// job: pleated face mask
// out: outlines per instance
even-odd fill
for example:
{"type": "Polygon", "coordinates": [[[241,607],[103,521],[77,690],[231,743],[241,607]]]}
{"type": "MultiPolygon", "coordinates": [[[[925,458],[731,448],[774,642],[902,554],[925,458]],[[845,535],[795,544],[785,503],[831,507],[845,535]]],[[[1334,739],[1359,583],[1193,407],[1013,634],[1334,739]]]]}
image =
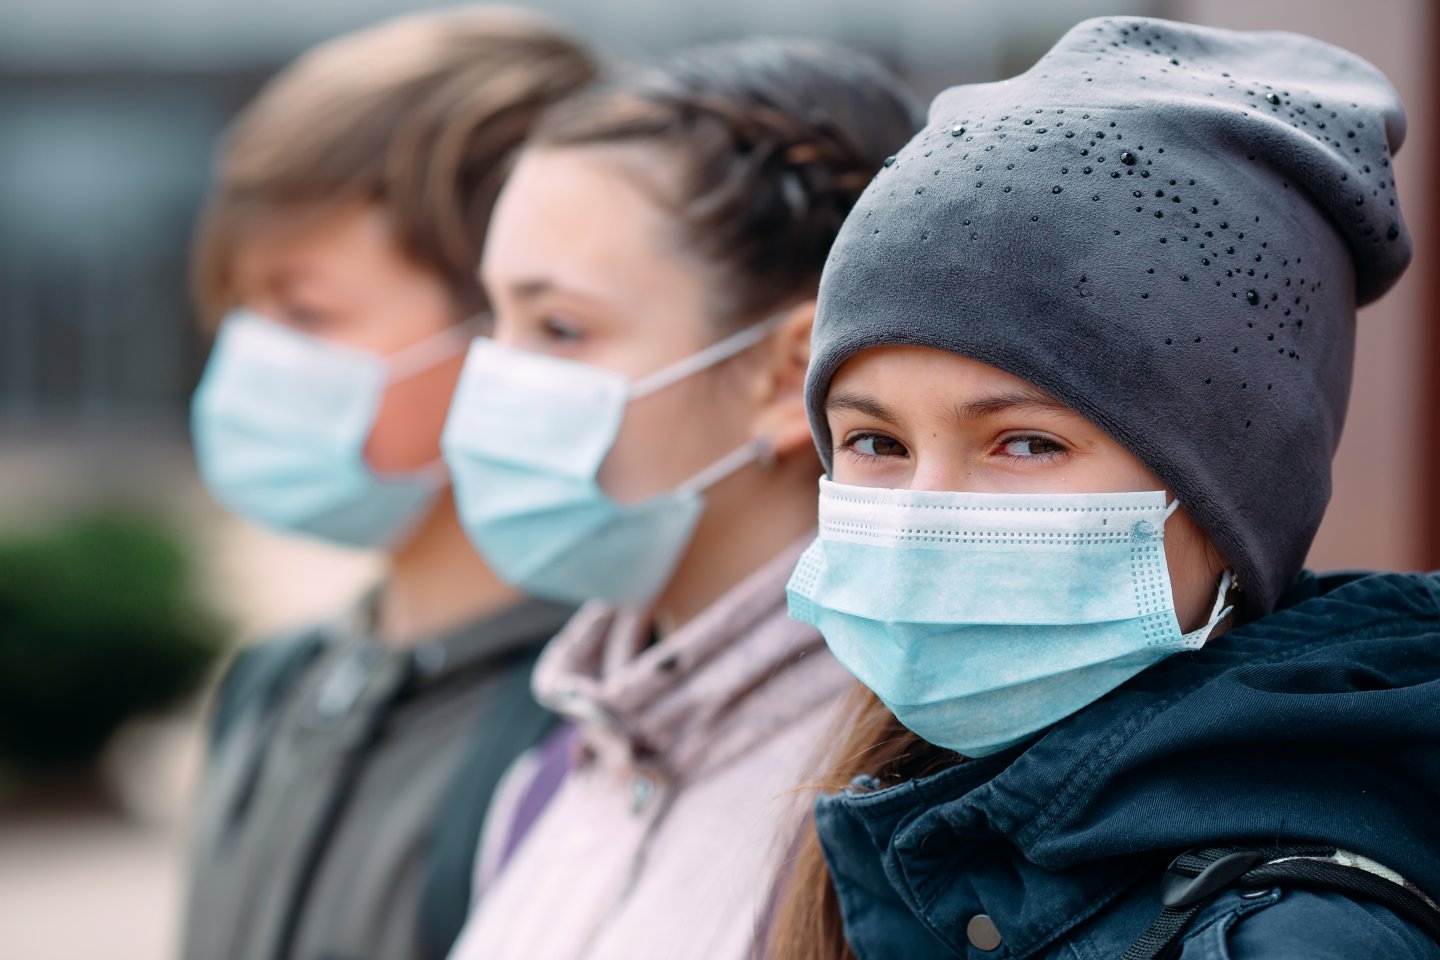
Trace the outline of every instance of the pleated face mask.
{"type": "Polygon", "coordinates": [[[212,354],[192,403],[192,434],[201,476],[216,499],[233,512],[272,529],[303,534],[356,548],[389,546],[402,539],[424,513],[446,480],[444,465],[438,461],[418,471],[397,475],[376,475],[364,460],[364,448],[388,384],[426,371],[461,352],[474,331],[468,325],[446,329],[387,358],[334,344],[296,331],[247,311],[236,311],[223,320],[212,354]]]}
{"type": "Polygon", "coordinates": [[[931,743],[978,758],[1017,744],[1085,707],[1146,668],[1179,651],[1199,648],[1230,610],[1222,608],[1231,580],[1227,571],[1207,625],[1185,635],[1177,622],[1164,550],[1164,526],[1176,505],[1167,506],[1164,491],[1096,494],[981,494],[900,490],[849,486],[821,479],[819,535],[800,560],[788,586],[791,615],[818,628],[835,656],[885,703],[904,725],[931,743]]]}
{"type": "Polygon", "coordinates": [[[672,490],[632,504],[615,502],[599,485],[598,473],[617,437],[628,404],[714,366],[770,336],[778,326],[779,318],[751,326],[677,363],[633,383],[620,374],[586,364],[510,348],[482,338],[471,346],[441,444],[453,479],[461,520],[473,542],[496,572],[513,585],[534,595],[576,603],[594,599],[620,604],[642,604],[654,598],[670,578],[704,508],[704,491],[757,458],[759,448],[751,443],[729,453],[672,490]]]}

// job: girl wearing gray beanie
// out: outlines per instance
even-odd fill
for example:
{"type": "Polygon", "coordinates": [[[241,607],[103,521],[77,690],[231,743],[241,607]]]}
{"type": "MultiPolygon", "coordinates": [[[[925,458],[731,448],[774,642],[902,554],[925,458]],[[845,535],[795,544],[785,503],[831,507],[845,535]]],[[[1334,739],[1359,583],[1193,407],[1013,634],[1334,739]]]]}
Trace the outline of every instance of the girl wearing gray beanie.
{"type": "Polygon", "coordinates": [[[1384,294],[1410,260],[1390,162],[1404,135],[1403,109],[1382,74],[1352,54],[1295,34],[1243,34],[1138,18],[1082,22],[1030,71],[1007,82],[952,88],[933,102],[928,126],[888,162],[849,217],[827,262],[815,321],[806,402],[828,476],[821,481],[820,531],[789,583],[791,615],[818,628],[837,657],[867,688],[832,754],[841,759],[787,878],[769,944],[774,957],[1440,957],[1440,611],[1440,577],[1399,574],[1315,576],[1301,566],[1324,509],[1350,385],[1357,306],[1384,294]]]}

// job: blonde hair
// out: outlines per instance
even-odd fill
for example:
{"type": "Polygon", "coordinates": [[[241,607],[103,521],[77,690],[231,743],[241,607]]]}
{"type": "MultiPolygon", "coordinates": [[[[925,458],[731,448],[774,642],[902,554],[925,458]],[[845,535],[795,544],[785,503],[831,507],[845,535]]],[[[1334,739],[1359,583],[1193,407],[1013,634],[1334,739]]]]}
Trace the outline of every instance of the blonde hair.
{"type": "Polygon", "coordinates": [[[403,17],[331,40],[309,51],[271,80],[228,130],[213,192],[200,224],[192,276],[194,297],[203,318],[212,321],[233,305],[235,253],[257,230],[358,203],[378,205],[387,215],[400,251],[440,276],[464,314],[481,309],[485,302],[475,275],[489,215],[511,157],[543,109],[587,84],[597,74],[594,62],[581,47],[545,19],[515,10],[491,8],[428,13],[403,17]]]}

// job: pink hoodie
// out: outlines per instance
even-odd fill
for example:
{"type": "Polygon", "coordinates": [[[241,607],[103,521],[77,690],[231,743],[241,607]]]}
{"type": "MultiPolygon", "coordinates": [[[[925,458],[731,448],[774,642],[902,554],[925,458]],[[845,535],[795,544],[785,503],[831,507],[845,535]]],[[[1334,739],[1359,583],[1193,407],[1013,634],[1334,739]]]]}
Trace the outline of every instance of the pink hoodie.
{"type": "MultiPolygon", "coordinates": [[[[835,719],[839,698],[854,684],[814,630],[787,617],[784,586],[804,544],[796,544],[665,640],[647,647],[648,623],[636,614],[596,604],[585,607],[549,645],[535,669],[534,688],[542,702],[576,721],[580,729],[581,758],[499,875],[486,889],[451,954],[451,960],[626,960],[691,958],[744,960],[750,956],[777,869],[804,812],[802,785],[835,719]]],[[[507,811],[492,808],[491,818],[508,824],[507,811]]],[[[481,863],[494,859],[492,850],[481,850],[481,863]]]]}

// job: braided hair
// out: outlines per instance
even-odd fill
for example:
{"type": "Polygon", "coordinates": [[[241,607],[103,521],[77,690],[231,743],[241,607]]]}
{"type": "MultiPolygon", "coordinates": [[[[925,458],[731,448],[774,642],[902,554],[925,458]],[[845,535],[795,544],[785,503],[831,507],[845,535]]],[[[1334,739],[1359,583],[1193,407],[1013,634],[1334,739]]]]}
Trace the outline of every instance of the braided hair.
{"type": "Polygon", "coordinates": [[[680,162],[679,194],[666,201],[685,247],[716,273],[714,308],[723,323],[740,325],[814,294],[826,256],[846,215],[884,160],[915,133],[921,122],[920,107],[904,84],[872,58],[830,43],[782,39],[755,39],[691,48],[629,75],[592,88],[554,107],[537,125],[531,144],[543,147],[635,144],[659,146],[680,162]]]}

